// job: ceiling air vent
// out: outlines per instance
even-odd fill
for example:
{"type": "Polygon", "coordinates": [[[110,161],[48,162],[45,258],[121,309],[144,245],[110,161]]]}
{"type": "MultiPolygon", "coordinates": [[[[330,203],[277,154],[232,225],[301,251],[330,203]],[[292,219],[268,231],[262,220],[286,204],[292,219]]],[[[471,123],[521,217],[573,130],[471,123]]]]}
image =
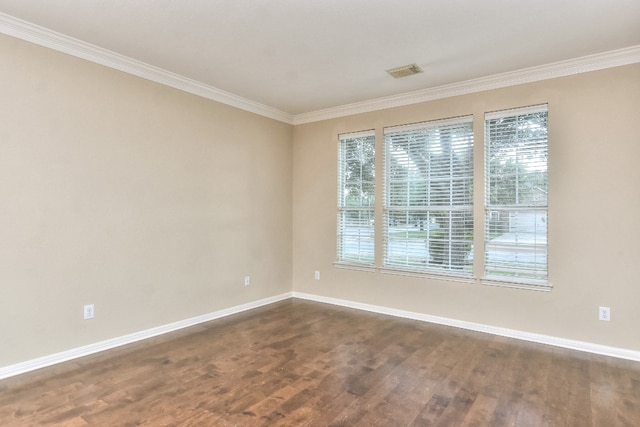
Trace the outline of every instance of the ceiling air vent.
{"type": "Polygon", "coordinates": [[[416,64],[407,65],[387,70],[387,73],[394,78],[400,78],[408,76],[415,74],[421,73],[424,71],[416,64]]]}

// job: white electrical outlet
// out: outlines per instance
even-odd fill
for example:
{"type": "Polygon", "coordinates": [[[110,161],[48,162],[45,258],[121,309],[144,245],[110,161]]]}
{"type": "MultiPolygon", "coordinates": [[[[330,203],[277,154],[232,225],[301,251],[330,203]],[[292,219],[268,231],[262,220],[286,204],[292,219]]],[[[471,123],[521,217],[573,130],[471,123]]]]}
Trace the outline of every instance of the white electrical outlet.
{"type": "Polygon", "coordinates": [[[610,308],[608,307],[601,307],[603,306],[599,307],[599,320],[604,321],[610,321],[611,319],[611,315],[610,308]]]}
{"type": "Polygon", "coordinates": [[[245,276],[244,281],[244,286],[250,286],[251,282],[250,280],[250,276],[245,276]]]}
{"type": "Polygon", "coordinates": [[[93,319],[95,315],[94,305],[92,304],[88,304],[90,305],[84,305],[84,320],[93,319]]]}
{"type": "Polygon", "coordinates": [[[314,272],[314,276],[315,280],[320,280],[320,271],[315,270],[317,271],[314,272]]]}

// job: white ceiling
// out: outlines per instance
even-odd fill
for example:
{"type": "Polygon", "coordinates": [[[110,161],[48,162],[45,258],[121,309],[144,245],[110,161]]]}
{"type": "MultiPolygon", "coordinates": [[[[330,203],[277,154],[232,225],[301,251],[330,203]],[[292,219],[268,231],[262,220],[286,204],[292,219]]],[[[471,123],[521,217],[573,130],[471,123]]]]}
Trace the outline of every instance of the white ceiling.
{"type": "Polygon", "coordinates": [[[640,45],[640,0],[237,0],[0,0],[0,12],[196,81],[291,115],[297,115],[455,83],[556,62],[640,45]],[[385,70],[414,62],[424,69],[424,73],[397,80],[387,75],[385,70]]]}

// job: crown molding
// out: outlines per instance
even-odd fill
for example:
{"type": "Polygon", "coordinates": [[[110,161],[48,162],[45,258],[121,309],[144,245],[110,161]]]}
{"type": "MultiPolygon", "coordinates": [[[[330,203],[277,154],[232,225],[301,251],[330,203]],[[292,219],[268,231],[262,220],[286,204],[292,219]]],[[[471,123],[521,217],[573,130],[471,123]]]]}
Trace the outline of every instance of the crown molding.
{"type": "Polygon", "coordinates": [[[292,115],[274,108],[264,105],[168,71],[59,33],[50,30],[0,12],[0,32],[7,35],[45,47],[105,66],[139,77],[215,101],[249,112],[289,124],[292,124],[292,115]]]}
{"type": "Polygon", "coordinates": [[[297,125],[419,103],[434,100],[484,91],[626,65],[640,62],[640,45],[524,69],[411,92],[294,115],[256,102],[151,65],[50,30],[0,12],[0,33],[20,39],[102,65],[186,92],[285,123],[297,125]]]}
{"type": "Polygon", "coordinates": [[[545,80],[626,65],[640,62],[640,45],[621,49],[519,70],[415,91],[351,104],[294,115],[293,120],[294,125],[309,123],[352,115],[419,103],[433,100],[474,93],[545,80]]]}

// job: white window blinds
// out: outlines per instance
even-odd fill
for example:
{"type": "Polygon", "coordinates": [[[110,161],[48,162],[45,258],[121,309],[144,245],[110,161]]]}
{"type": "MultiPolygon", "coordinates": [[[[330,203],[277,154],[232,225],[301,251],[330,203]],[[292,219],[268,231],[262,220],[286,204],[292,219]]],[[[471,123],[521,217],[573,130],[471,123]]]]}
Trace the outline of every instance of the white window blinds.
{"type": "Polygon", "coordinates": [[[473,139],[472,116],[388,128],[384,129],[385,141],[384,266],[405,270],[426,271],[467,276],[472,274],[470,262],[473,230],[473,139]]]}
{"type": "Polygon", "coordinates": [[[375,191],[375,136],[374,131],[361,132],[339,135],[338,188],[338,225],[337,229],[338,237],[338,262],[353,264],[374,265],[374,213],[375,191]]]}
{"type": "Polygon", "coordinates": [[[548,114],[545,105],[485,114],[485,278],[537,284],[545,284],[547,280],[547,171],[548,150],[547,127],[548,114]]]}

